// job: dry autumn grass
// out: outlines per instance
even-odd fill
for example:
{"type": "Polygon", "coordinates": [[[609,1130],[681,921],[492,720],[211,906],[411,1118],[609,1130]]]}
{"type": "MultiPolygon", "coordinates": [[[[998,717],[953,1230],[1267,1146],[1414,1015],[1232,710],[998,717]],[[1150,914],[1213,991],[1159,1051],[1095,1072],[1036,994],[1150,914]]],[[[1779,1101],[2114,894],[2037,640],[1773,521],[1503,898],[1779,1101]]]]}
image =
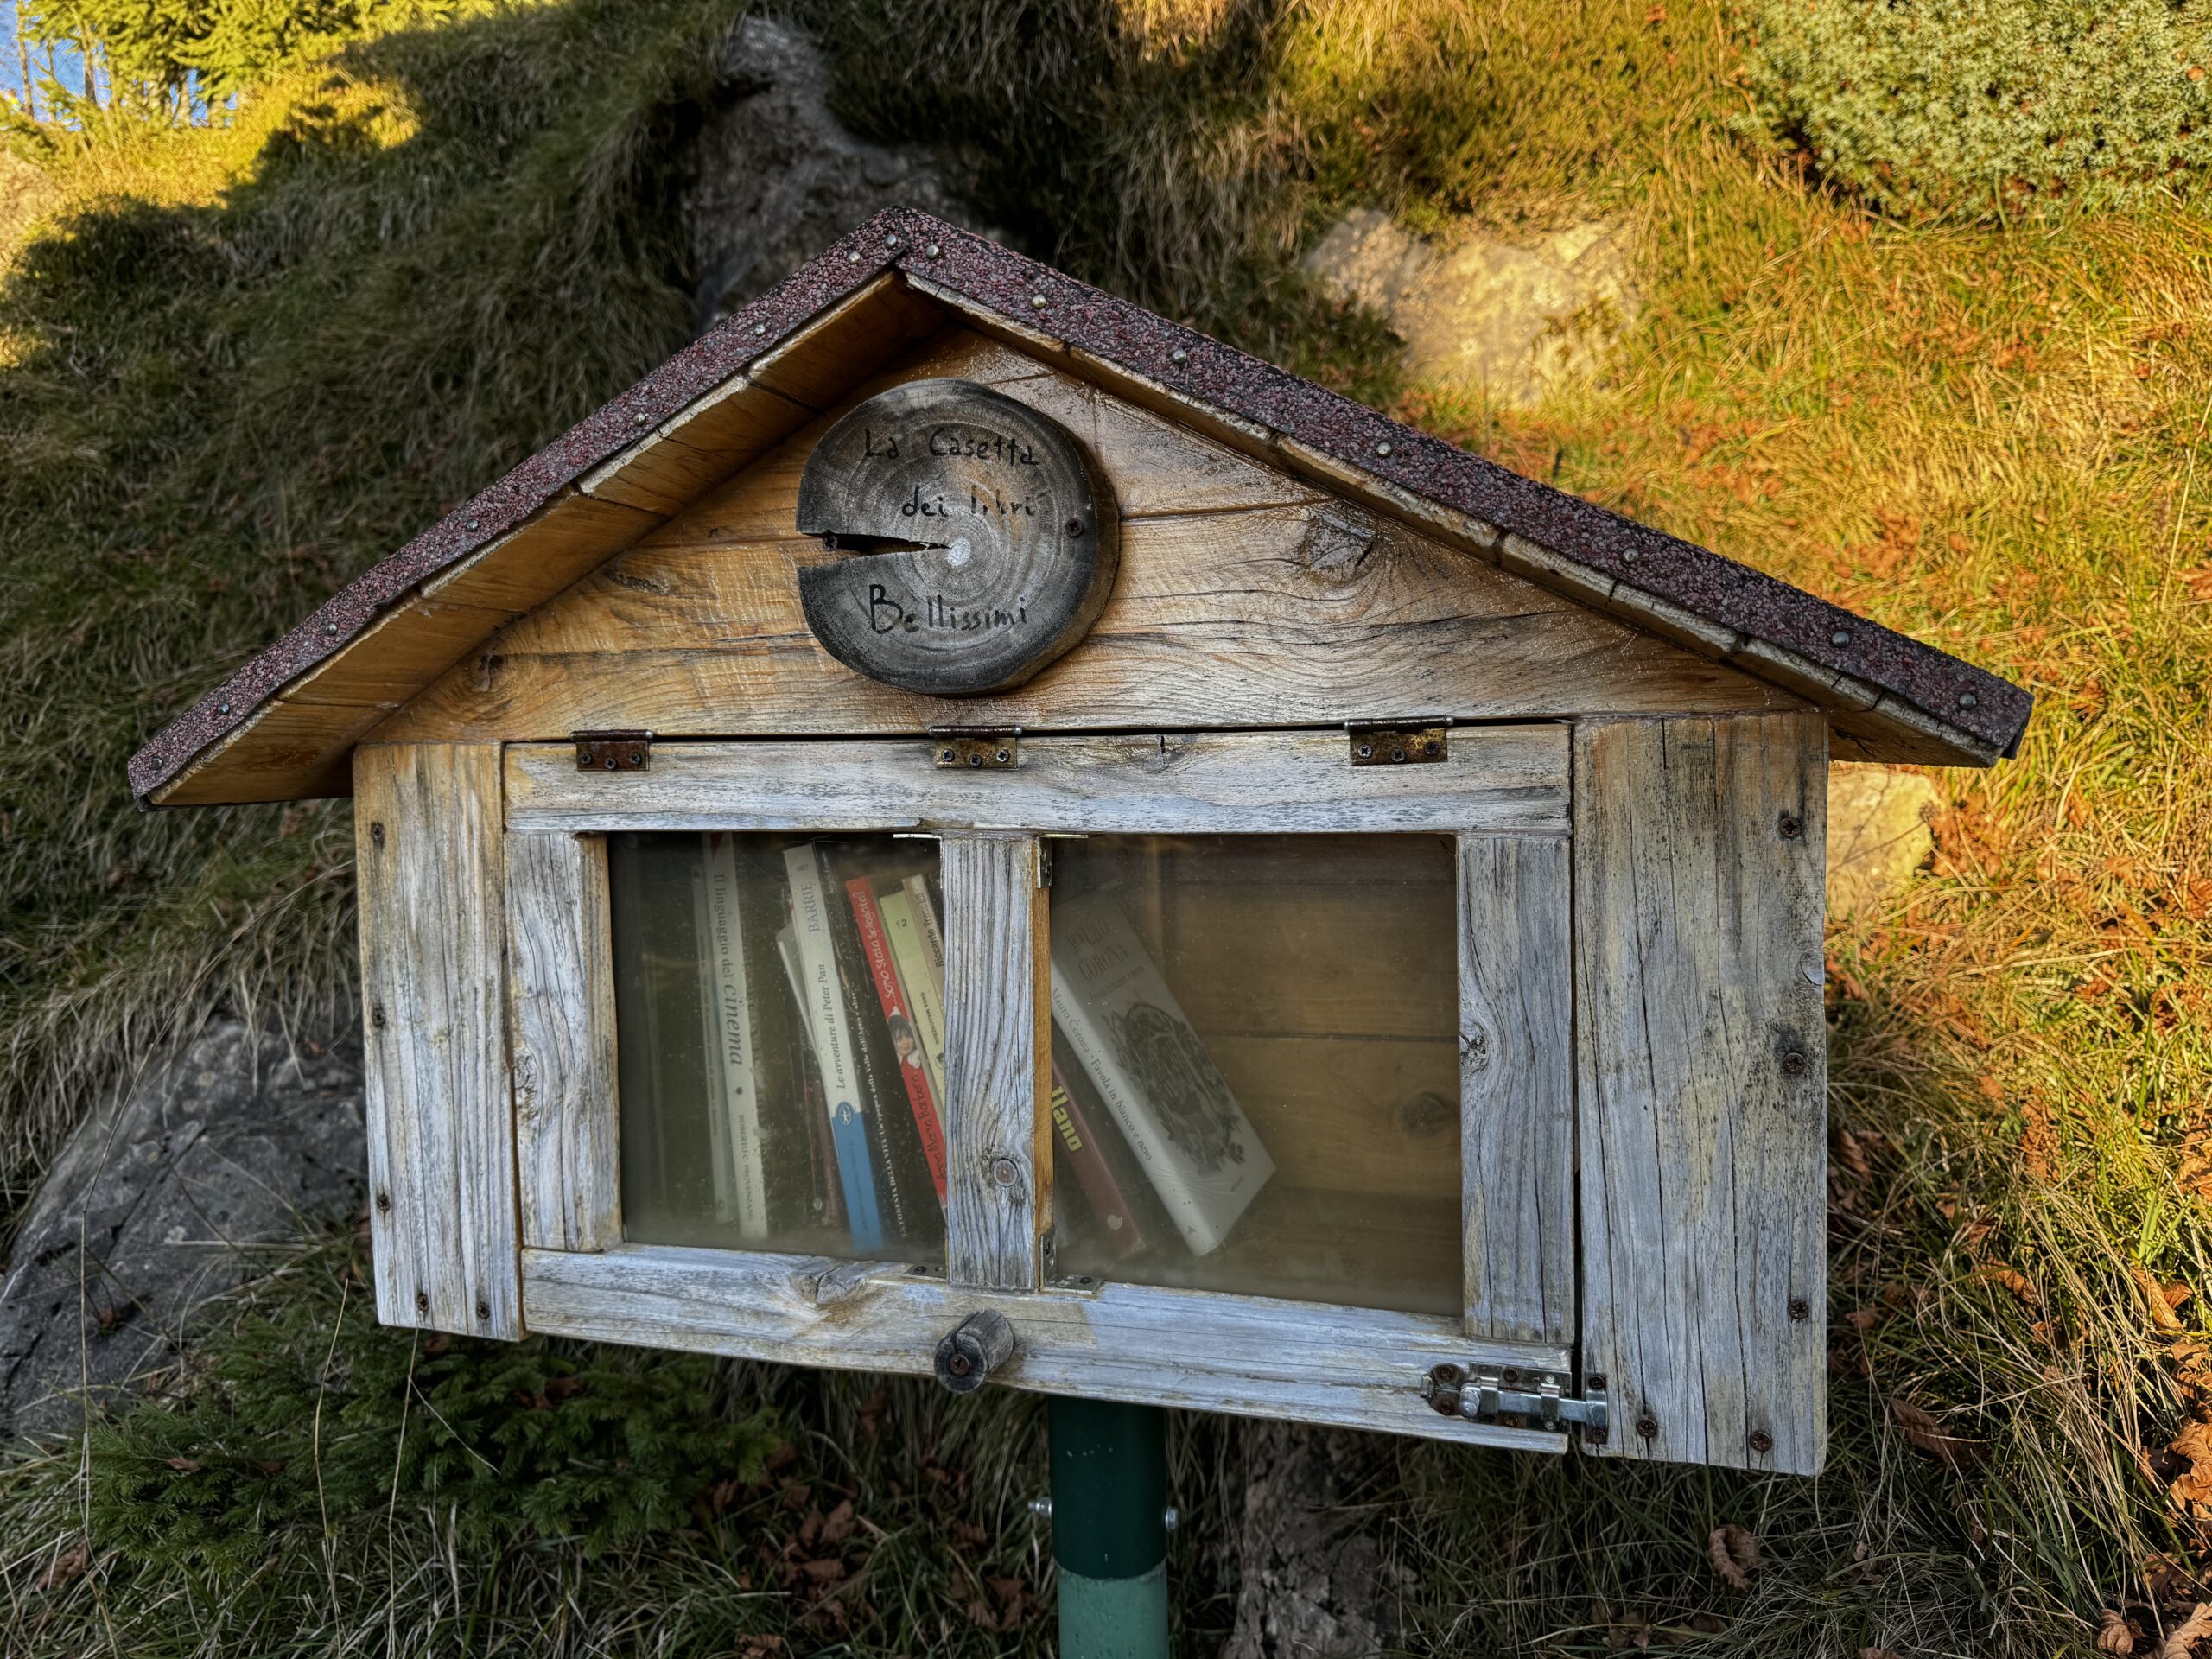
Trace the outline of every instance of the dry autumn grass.
{"type": "MultiPolygon", "coordinates": [[[[1051,257],[1354,390],[1472,447],[1807,586],[2031,685],[2039,708],[2017,762],[1944,775],[1936,866],[1888,908],[1836,925],[1830,940],[1834,1455],[1817,1483],[1478,1456],[1376,1440],[1366,1503],[1404,1580],[1413,1651],[1602,1653],[2212,1655],[2212,1318],[2206,1231],[2212,1175],[2212,225],[2190,204],[1979,227],[1890,223],[1825,190],[1792,156],[1739,136],[1742,34],[1721,6],[1641,1],[1313,0],[1295,8],[1129,0],[1130,37],[1104,41],[1098,7],[992,1],[967,7],[925,98],[885,56],[842,65],[852,103],[882,124],[983,140],[1021,108],[1033,136],[997,149],[982,183],[1051,257]],[[1524,410],[1495,410],[1396,378],[1372,320],[1328,314],[1286,274],[1299,240],[1355,200],[1437,233],[1597,211],[1634,225],[1644,308],[1605,380],[1524,410]]],[[[630,319],[626,344],[564,375],[467,388],[451,434],[414,424],[394,455],[328,452],[343,431],[393,419],[363,341],[425,370],[488,342],[560,352],[560,330],[502,308],[540,267],[537,237],[587,226],[569,271],[638,245],[606,193],[489,195],[537,218],[472,267],[480,156],[467,65],[578,49],[652,54],[581,0],[489,26],[442,72],[434,42],[359,66],[334,106],[271,118],[315,162],[290,185],[251,145],[101,158],[92,185],[144,194],[251,248],[270,219],[317,232],[371,279],[302,258],[301,279],[228,295],[274,342],[238,362],[192,359],[214,398],[268,406],[206,426],[252,434],[260,480],[233,482],[238,450],[144,424],[145,387],[99,332],[156,323],[17,304],[5,416],[16,449],[61,481],[16,502],[123,524],[92,569],[128,576],[127,605],[42,575],[9,622],[8,658],[55,688],[34,730],[54,753],[105,756],[118,683],[155,686],[141,724],[418,519],[613,385],[658,326],[650,260],[577,291],[630,319]],[[95,363],[113,454],[192,485],[108,495],[63,465],[89,417],[42,413],[72,361],[95,363]],[[410,153],[465,207],[385,245],[345,238],[417,190],[410,153]],[[428,321],[391,310],[424,269],[473,287],[428,321]],[[244,498],[225,530],[191,523],[212,477],[244,498]],[[394,147],[340,168],[339,145],[381,122],[394,147]],[[69,604],[90,607],[90,646],[58,646],[69,604]]],[[[690,1651],[1042,1651],[1050,1636],[1048,1574],[1020,1501],[1039,1480],[1032,1402],[956,1412],[916,1387],[738,1371],[718,1386],[775,1408],[796,1451],[647,1544],[594,1558],[569,1539],[471,1552],[433,1506],[366,1510],[299,1535],[271,1533],[252,1572],[180,1573],[83,1526],[102,1471],[48,1459],[0,1474],[10,1640],[40,1654],[250,1646],[279,1620],[296,1652],[392,1646],[690,1651]]],[[[342,969],[344,865],[318,819],[233,818],[226,833],[276,849],[242,869],[210,852],[216,830],[144,830],[57,766],[17,810],[45,838],[90,837],[84,870],[17,837],[6,851],[20,926],[3,1039],[34,1101],[0,1129],[17,1148],[81,1109],[84,1074],[54,1059],[155,1017],[182,983],[250,1001],[342,969]]],[[[664,63],[573,92],[549,72],[507,106],[519,178],[643,178],[689,84],[664,63]],[[563,104],[630,111],[617,142],[559,128],[563,104]]],[[[1224,1632],[1233,1603],[1217,1548],[1235,1525],[1236,1430],[1198,1418],[1178,1426],[1178,1620],[1193,1651],[1224,1632]]],[[[909,0],[823,4],[854,56],[909,0]]],[[[706,28],[716,8],[669,6],[652,29],[706,28]]],[[[300,1338],[311,1376],[334,1326],[300,1338]]],[[[34,526],[22,561],[68,544],[34,526]]],[[[297,1306],[297,1275],[254,1294],[297,1306]]]]}

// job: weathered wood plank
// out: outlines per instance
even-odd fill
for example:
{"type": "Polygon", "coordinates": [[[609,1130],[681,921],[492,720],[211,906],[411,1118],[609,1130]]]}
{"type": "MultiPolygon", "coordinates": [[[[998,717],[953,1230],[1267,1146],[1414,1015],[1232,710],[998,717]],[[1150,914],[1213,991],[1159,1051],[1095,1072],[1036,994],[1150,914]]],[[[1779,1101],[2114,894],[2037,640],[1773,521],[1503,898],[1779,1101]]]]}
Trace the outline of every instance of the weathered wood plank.
{"type": "Polygon", "coordinates": [[[523,1267],[526,1316],[533,1331],[810,1365],[928,1375],[936,1341],[976,1308],[995,1308],[1014,1325],[1015,1356],[991,1381],[1022,1389],[1378,1429],[1468,1444],[1559,1452],[1563,1435],[1472,1423],[1437,1414],[1419,1395],[1425,1373],[1440,1361],[1565,1370],[1569,1355],[1560,1347],[1484,1343],[1468,1338],[1451,1319],[1113,1283],[1091,1293],[963,1290],[909,1267],[627,1244],[600,1255],[527,1251],[523,1267]]]}
{"type": "Polygon", "coordinates": [[[1820,1469],[1825,1452],[1825,1056],[1821,999],[1826,742],[1818,715],[1751,719],[1605,722],[1579,728],[1575,765],[1576,1055],[1583,1239],[1583,1370],[1608,1376],[1617,1416],[1607,1454],[1806,1473],[1820,1469]]]}
{"type": "Polygon", "coordinates": [[[557,738],[574,729],[635,726],[674,736],[912,730],[951,721],[1027,727],[1191,729],[1315,724],[1434,712],[1467,719],[1675,711],[1729,712],[1798,706],[1787,694],[1349,505],[1268,507],[1137,519],[1123,524],[1117,584],[1082,646],[1018,688],[951,702],[871,682],[837,662],[814,639],[797,602],[800,571],[832,555],[793,535],[791,499],[754,515],[744,541],[718,501],[703,502],[555,601],[504,630],[486,656],[461,664],[390,719],[381,734],[391,738],[557,738]]]}
{"type": "Polygon", "coordinates": [[[730,475],[811,418],[812,410],[741,375],[735,376],[588,474],[578,485],[587,496],[665,516],[683,509],[707,487],[730,475]]]}
{"type": "Polygon", "coordinates": [[[512,745],[506,753],[509,826],[536,830],[1016,828],[1046,833],[1154,833],[1478,831],[1563,833],[1567,826],[1567,728],[1554,723],[1457,729],[1443,762],[1401,767],[1351,767],[1343,733],[1205,734],[1178,737],[1024,738],[1018,770],[980,772],[937,766],[925,739],[655,744],[649,770],[613,774],[577,771],[573,745],[512,745]]]}
{"type": "Polygon", "coordinates": [[[512,1119],[503,1018],[505,839],[499,830],[499,753],[490,745],[363,745],[353,755],[364,982],[371,1225],[378,1316],[385,1323],[512,1339],[522,1335],[518,1282],[518,1236],[512,1119]]]}
{"type": "Polygon", "coordinates": [[[511,836],[506,847],[508,1005],[523,1240],[527,1246],[572,1250],[601,1250],[620,1237],[618,1151],[616,1039],[606,848],[602,837],[550,834],[511,836]]]}
{"type": "Polygon", "coordinates": [[[1462,1205],[1466,1326],[1470,1333],[1504,1340],[1570,1343],[1574,1336],[1574,1171],[1569,848],[1557,838],[1465,836],[1459,838],[1459,1088],[1463,1151],[1462,1205]]]}
{"type": "Polygon", "coordinates": [[[1041,1133],[1042,1069],[1049,1065],[1049,988],[1040,982],[1049,960],[1039,938],[1043,899],[1038,883],[1038,844],[1033,837],[946,836],[941,843],[944,916],[948,1178],[947,1274],[954,1286],[1025,1291],[1038,1284],[1042,1184],[1050,1179],[1041,1133]]]}
{"type": "Polygon", "coordinates": [[[809,321],[748,366],[749,378],[798,403],[817,410],[830,408],[851,393],[858,382],[947,322],[946,314],[936,303],[915,292],[894,274],[887,273],[809,321]]]}

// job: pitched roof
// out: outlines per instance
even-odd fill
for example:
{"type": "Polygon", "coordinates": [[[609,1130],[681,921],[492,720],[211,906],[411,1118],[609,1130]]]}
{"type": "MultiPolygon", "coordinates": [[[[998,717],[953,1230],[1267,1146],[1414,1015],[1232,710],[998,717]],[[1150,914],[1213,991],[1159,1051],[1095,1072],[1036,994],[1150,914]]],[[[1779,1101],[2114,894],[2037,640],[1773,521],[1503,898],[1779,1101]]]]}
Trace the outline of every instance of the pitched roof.
{"type": "Polygon", "coordinates": [[[505,622],[565,587],[672,511],[683,493],[743,465],[878,365],[886,340],[917,337],[945,312],[1246,450],[1479,549],[1510,569],[1802,694],[1829,712],[1839,753],[1982,766],[2014,752],[2032,705],[2024,689],[1777,579],[1496,464],[921,212],[899,207],[880,213],[353,582],[158,733],[129,764],[132,791],[145,804],[346,793],[350,749],[396,702],[421,690],[505,622]],[[398,664],[371,633],[435,611],[438,620],[398,664]],[[224,778],[226,753],[244,747],[259,756],[257,781],[224,778]]]}

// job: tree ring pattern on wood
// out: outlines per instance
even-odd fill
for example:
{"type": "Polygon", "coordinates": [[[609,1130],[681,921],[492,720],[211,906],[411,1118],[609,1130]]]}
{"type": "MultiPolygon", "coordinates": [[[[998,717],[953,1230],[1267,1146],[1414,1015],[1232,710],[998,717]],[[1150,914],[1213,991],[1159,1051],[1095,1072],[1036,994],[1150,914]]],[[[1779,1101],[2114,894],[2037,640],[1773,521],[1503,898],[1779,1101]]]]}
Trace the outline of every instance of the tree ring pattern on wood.
{"type": "Polygon", "coordinates": [[[796,526],[841,556],[800,569],[799,596],[809,627],[831,657],[871,678],[905,690],[947,696],[1001,690],[1027,680],[1081,639],[1104,606],[1118,569],[1118,527],[1110,490],[1080,443],[1059,423],[995,391],[960,380],[930,379],[906,383],[863,402],[836,423],[817,443],[800,479],[796,526]]]}

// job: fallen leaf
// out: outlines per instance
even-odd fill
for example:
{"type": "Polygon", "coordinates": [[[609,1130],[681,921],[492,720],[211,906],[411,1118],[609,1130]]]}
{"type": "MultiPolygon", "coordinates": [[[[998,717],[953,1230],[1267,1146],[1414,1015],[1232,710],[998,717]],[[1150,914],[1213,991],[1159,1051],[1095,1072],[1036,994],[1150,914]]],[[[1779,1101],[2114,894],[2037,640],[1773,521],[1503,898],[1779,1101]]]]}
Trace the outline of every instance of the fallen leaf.
{"type": "Polygon", "coordinates": [[[2190,1468],[2172,1483],[2170,1491],[2174,1498],[2182,1503],[2212,1503],[2212,1425],[2194,1419],[2185,1423],[2178,1435],[2169,1444],[2169,1450],[2189,1462],[2190,1468]]]}
{"type": "Polygon", "coordinates": [[[2111,1609],[2102,1609],[2100,1613],[2101,1625],[2096,1639],[2096,1646],[2101,1652],[2114,1656],[2127,1656],[2133,1653],[2136,1637],[2134,1629],[2120,1614],[2111,1609]]]}
{"type": "Polygon", "coordinates": [[[1904,1400],[1893,1399],[1891,1403],[1892,1414],[1908,1445],[1957,1471],[1978,1463],[1983,1452],[1980,1443],[1948,1433],[1935,1417],[1922,1408],[1904,1400]]]}
{"type": "Polygon", "coordinates": [[[1750,1574],[1758,1569],[1759,1548],[1756,1536],[1738,1524],[1726,1523],[1711,1532],[1708,1541],[1708,1557],[1718,1576],[1729,1586],[1738,1591],[1750,1589],[1750,1574]]]}
{"type": "Polygon", "coordinates": [[[2184,1328],[2167,1300],[2164,1288],[2154,1276],[2140,1263],[2130,1263],[2128,1269],[2150,1320],[2155,1328],[2164,1332],[2179,1332],[2184,1328]]]}
{"type": "Polygon", "coordinates": [[[836,1545],[844,1541],[854,1530],[856,1522],[853,1503],[849,1499],[840,1503],[823,1522],[820,1531],[820,1541],[826,1545],[836,1545]]]}
{"type": "Polygon", "coordinates": [[[1894,1649],[1889,1649],[1863,1648],[1859,1653],[1859,1659],[1903,1659],[1901,1656],[1894,1649]]]}
{"type": "Polygon", "coordinates": [[[1608,1650],[1649,1649],[1652,1644],[1653,1632],[1649,1617],[1638,1614],[1627,1614],[1610,1626],[1605,1638],[1608,1650]]]}
{"type": "Polygon", "coordinates": [[[2158,1651],[2158,1659],[2194,1659],[2196,1644],[2212,1633],[2212,1604],[2199,1602],[2187,1618],[2167,1635],[2158,1651]]]}
{"type": "Polygon", "coordinates": [[[836,1582],[845,1576],[846,1570],[842,1561],[835,1558],[826,1558],[799,1562],[799,1571],[809,1579],[818,1584],[828,1584],[836,1582]]]}
{"type": "Polygon", "coordinates": [[[2031,1309],[2040,1307],[2040,1294],[2034,1284],[2017,1270],[2005,1264],[1998,1263],[1986,1266],[1977,1270],[1976,1276],[1993,1282],[2010,1291],[2031,1309]]]}
{"type": "Polygon", "coordinates": [[[179,1473],[188,1474],[199,1472],[201,1467],[197,1462],[187,1457],[179,1456],[166,1459],[167,1466],[179,1473]]]}
{"type": "Polygon", "coordinates": [[[41,1589],[54,1589],[73,1582],[86,1571],[90,1563],[89,1551],[81,1544],[58,1554],[40,1577],[37,1586],[41,1589]]]}

